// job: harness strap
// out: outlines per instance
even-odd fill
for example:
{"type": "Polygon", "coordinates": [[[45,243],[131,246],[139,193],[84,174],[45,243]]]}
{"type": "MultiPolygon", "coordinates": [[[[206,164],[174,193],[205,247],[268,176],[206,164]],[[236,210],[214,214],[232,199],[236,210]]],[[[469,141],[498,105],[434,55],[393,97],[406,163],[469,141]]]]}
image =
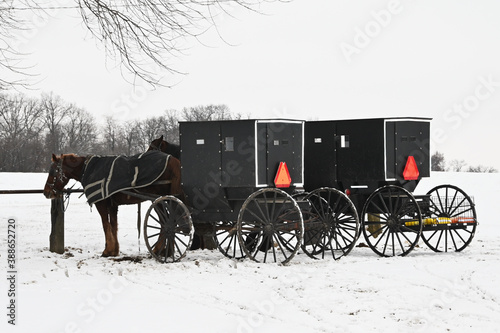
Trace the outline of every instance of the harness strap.
{"type": "Polygon", "coordinates": [[[140,241],[141,229],[140,231],[141,223],[141,204],[140,202],[136,205],[138,205],[137,218],[137,222],[138,240],[138,244],[139,254],[140,252],[140,241]]]}

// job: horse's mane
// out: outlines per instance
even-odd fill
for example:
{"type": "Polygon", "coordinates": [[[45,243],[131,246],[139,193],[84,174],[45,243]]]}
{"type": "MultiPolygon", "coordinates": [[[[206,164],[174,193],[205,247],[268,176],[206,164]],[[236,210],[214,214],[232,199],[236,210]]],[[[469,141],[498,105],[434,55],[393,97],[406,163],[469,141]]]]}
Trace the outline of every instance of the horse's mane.
{"type": "Polygon", "coordinates": [[[79,157],[77,154],[71,153],[66,153],[68,154],[53,155],[52,160],[55,161],[53,160],[65,159],[70,157],[74,158],[79,157]]]}
{"type": "Polygon", "coordinates": [[[168,142],[167,147],[165,153],[169,154],[177,158],[178,159],[180,159],[180,151],[181,153],[180,145],[169,143],[168,142]]]}

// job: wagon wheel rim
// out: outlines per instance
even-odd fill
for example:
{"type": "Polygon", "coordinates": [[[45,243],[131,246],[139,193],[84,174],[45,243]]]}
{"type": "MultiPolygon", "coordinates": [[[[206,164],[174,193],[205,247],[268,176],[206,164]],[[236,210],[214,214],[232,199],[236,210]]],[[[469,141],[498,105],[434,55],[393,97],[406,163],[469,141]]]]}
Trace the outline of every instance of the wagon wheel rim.
{"type": "Polygon", "coordinates": [[[378,189],[369,196],[363,208],[362,217],[362,229],[365,240],[373,251],[383,257],[400,256],[404,256],[410,253],[418,243],[422,230],[423,225],[421,212],[418,203],[412,194],[405,189],[398,186],[390,185],[378,189]]]}
{"type": "Polygon", "coordinates": [[[238,215],[237,226],[238,239],[241,247],[245,253],[247,257],[257,262],[272,262],[284,264],[288,263],[297,253],[301,246],[304,229],[304,223],[302,213],[296,201],[288,194],[280,189],[272,188],[267,188],[256,191],[247,198],[243,204],[238,215]]]}
{"type": "Polygon", "coordinates": [[[440,185],[432,189],[427,193],[429,196],[429,208],[428,215],[424,221],[424,227],[422,235],[422,239],[429,248],[436,252],[447,252],[451,251],[460,252],[468,246],[474,237],[477,224],[477,217],[474,202],[464,191],[456,186],[450,185],[440,185]]]}
{"type": "Polygon", "coordinates": [[[182,259],[186,254],[191,245],[194,232],[194,228],[189,210],[179,199],[173,196],[164,196],[155,200],[149,208],[146,214],[143,233],[145,242],[149,252],[156,260],[163,263],[170,262],[176,262],[182,259]]]}
{"type": "Polygon", "coordinates": [[[231,222],[220,222],[216,223],[215,229],[216,229],[214,238],[217,243],[217,246],[220,252],[225,256],[229,258],[239,260],[245,258],[246,254],[241,247],[238,239],[237,228],[237,222],[229,221],[231,222]]]}
{"type": "Polygon", "coordinates": [[[337,189],[329,188],[319,188],[310,193],[304,198],[310,202],[310,211],[305,216],[305,229],[302,250],[309,256],[316,259],[323,259],[329,255],[336,260],[348,254],[354,247],[359,234],[360,224],[358,215],[354,205],[347,195],[337,189]]]}

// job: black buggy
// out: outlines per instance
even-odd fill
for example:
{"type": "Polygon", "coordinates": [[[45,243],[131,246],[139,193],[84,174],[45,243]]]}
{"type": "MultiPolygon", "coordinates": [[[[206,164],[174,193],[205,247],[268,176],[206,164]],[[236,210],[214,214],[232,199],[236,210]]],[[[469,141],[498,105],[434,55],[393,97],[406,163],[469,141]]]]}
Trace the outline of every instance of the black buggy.
{"type": "Polygon", "coordinates": [[[461,251],[472,241],[477,224],[475,208],[472,199],[460,189],[451,185],[438,186],[424,195],[417,196],[412,194],[421,178],[430,176],[430,119],[418,118],[390,118],[334,121],[268,120],[241,120],[180,123],[182,181],[187,207],[179,200],[157,200],[148,211],[144,226],[144,238],[153,256],[160,261],[178,261],[184,256],[192,241],[192,225],[199,237],[212,240],[225,256],[238,259],[246,257],[259,262],[288,263],[300,250],[312,258],[339,258],[351,252],[362,232],[369,247],[381,256],[406,255],[416,246],[420,238],[434,251],[461,251]],[[169,251],[151,251],[159,238],[171,240],[169,251]]]}
{"type": "Polygon", "coordinates": [[[461,251],[470,243],[476,230],[477,221],[474,202],[464,191],[453,185],[442,185],[434,188],[424,195],[412,195],[421,178],[430,176],[430,119],[422,118],[388,118],[386,119],[372,119],[306,122],[305,130],[305,187],[306,191],[322,186],[334,187],[347,193],[360,213],[361,230],[368,245],[373,251],[382,256],[406,255],[416,246],[420,238],[434,251],[461,251]]]}

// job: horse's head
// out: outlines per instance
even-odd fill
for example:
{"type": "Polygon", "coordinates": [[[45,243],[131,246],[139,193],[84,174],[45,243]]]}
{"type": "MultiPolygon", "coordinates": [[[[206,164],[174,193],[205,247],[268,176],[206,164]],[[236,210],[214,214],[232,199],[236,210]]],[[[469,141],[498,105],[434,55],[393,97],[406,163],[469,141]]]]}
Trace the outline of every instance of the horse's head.
{"type": "Polygon", "coordinates": [[[148,151],[155,150],[157,150],[171,155],[179,159],[180,157],[180,148],[178,145],[172,144],[164,140],[163,139],[163,134],[162,136],[156,139],[151,142],[149,148],[148,146],[148,151]]]}
{"type": "Polygon", "coordinates": [[[163,134],[162,136],[152,141],[149,146],[147,151],[156,150],[164,152],[166,152],[168,144],[169,143],[164,140],[163,139],[163,134]]]}
{"type": "Polygon", "coordinates": [[[44,189],[44,194],[47,199],[55,199],[64,189],[70,179],[80,180],[80,177],[83,171],[85,157],[80,157],[74,154],[62,154],[58,157],[52,153],[52,162],[44,189]]]}

